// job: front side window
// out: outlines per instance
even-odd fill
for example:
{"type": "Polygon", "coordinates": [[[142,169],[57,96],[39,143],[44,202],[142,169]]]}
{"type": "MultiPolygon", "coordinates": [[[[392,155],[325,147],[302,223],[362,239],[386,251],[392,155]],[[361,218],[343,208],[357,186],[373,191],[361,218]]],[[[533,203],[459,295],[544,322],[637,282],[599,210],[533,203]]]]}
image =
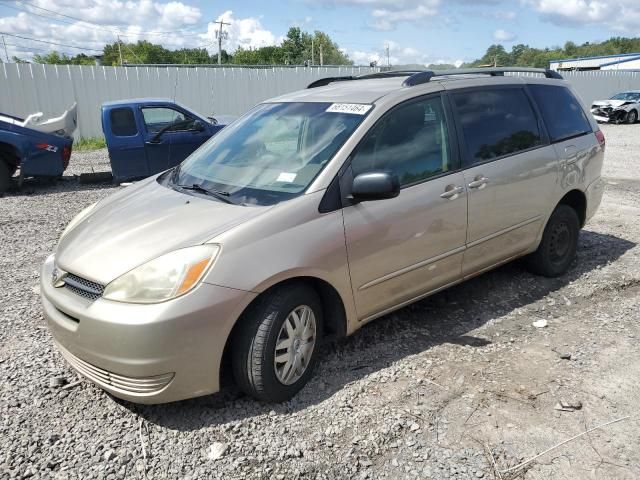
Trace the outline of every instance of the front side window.
{"type": "Polygon", "coordinates": [[[541,136],[535,114],[527,96],[521,88],[495,88],[460,92],[452,95],[462,128],[468,154],[472,163],[479,163],[535,147],[542,143],[541,136]]]}
{"type": "Polygon", "coordinates": [[[168,131],[181,131],[188,130],[193,127],[194,119],[179,111],[170,108],[156,107],[146,107],[141,109],[146,128],[149,133],[157,133],[161,130],[168,131]]]}
{"type": "Polygon", "coordinates": [[[438,96],[399,106],[390,112],[369,131],[359,146],[351,162],[354,175],[373,170],[389,170],[398,176],[401,185],[407,185],[422,181],[432,176],[440,174],[451,169],[447,124],[441,98],[438,96]]]}
{"type": "Polygon", "coordinates": [[[580,104],[570,90],[563,86],[543,85],[530,85],[529,87],[539,107],[548,130],[552,143],[591,132],[592,128],[580,104]]]}
{"type": "Polygon", "coordinates": [[[197,184],[211,190],[222,192],[234,203],[268,205],[287,200],[301,194],[355,130],[372,107],[368,104],[355,113],[339,106],[343,104],[297,102],[293,103],[266,103],[258,106],[228,127],[223,129],[189,157],[180,165],[174,175],[171,183],[175,185],[190,185],[197,184]]]}

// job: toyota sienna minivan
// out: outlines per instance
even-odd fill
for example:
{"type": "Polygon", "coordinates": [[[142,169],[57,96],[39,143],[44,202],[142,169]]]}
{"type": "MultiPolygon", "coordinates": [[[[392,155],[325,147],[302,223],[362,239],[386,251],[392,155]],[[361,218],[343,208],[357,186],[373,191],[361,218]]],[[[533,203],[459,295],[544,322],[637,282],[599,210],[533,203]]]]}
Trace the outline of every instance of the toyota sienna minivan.
{"type": "Polygon", "coordinates": [[[323,337],[350,335],[367,322],[521,256],[534,273],[551,277],[563,275],[574,260],[579,232],[599,206],[603,192],[601,173],[606,139],[568,84],[555,71],[527,70],[528,76],[504,75],[514,69],[481,69],[438,72],[387,72],[358,77],[321,79],[306,89],[261,103],[204,144],[179,166],[130,186],[80,212],[65,229],[55,252],[44,263],[41,279],[43,310],[59,351],[77,372],[115,396],[138,403],[161,403],[218,392],[223,365],[228,366],[239,388],[261,400],[277,402],[289,399],[309,381],[323,337]]]}

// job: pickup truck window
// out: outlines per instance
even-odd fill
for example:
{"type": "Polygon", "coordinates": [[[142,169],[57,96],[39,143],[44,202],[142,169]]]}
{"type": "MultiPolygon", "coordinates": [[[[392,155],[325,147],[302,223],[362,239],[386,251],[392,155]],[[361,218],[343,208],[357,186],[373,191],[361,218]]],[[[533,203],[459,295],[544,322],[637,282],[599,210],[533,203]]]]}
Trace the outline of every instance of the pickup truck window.
{"type": "Polygon", "coordinates": [[[134,136],[138,133],[135,121],[133,110],[127,106],[122,108],[116,108],[110,111],[110,117],[112,134],[116,136],[134,136]]]}
{"type": "Polygon", "coordinates": [[[193,119],[179,111],[170,108],[160,107],[146,108],[141,109],[144,121],[148,132],[151,133],[156,133],[169,125],[176,124],[176,127],[170,127],[165,131],[180,131],[189,130],[189,124],[192,124],[193,119]]]}
{"type": "Polygon", "coordinates": [[[362,105],[352,111],[342,107],[340,103],[267,103],[258,106],[242,118],[222,130],[183,162],[174,173],[169,185],[199,186],[212,191],[223,192],[232,203],[246,204],[271,205],[300,195],[355,130],[371,109],[371,105],[362,105]]]}

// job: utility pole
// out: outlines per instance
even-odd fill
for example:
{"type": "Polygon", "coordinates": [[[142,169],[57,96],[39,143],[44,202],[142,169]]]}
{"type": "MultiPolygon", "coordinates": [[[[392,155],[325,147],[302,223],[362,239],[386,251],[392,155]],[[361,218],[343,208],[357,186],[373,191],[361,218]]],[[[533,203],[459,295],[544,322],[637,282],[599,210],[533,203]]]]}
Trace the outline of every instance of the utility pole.
{"type": "Polygon", "coordinates": [[[5,54],[7,61],[7,63],[10,63],[10,59],[9,58],[6,44],[4,35],[3,34],[2,39],[4,47],[5,54]]]}
{"type": "Polygon", "coordinates": [[[314,37],[312,37],[312,41],[311,58],[311,64],[313,67],[314,63],[314,37]]]}
{"type": "Polygon", "coordinates": [[[390,49],[389,44],[386,44],[386,49],[387,63],[387,67],[390,68],[390,49]]]}
{"type": "Polygon", "coordinates": [[[226,25],[230,25],[230,23],[223,22],[222,18],[218,23],[219,24],[219,28],[220,29],[216,30],[216,35],[218,39],[218,65],[221,65],[221,60],[222,42],[223,38],[227,39],[227,33],[223,31],[223,26],[226,25]]]}
{"type": "Polygon", "coordinates": [[[120,62],[120,66],[122,66],[123,65],[123,61],[121,45],[121,41],[119,35],[117,37],[119,54],[120,62]]]}
{"type": "Polygon", "coordinates": [[[320,66],[323,66],[323,45],[324,44],[320,43],[319,48],[320,62],[320,66]]]}

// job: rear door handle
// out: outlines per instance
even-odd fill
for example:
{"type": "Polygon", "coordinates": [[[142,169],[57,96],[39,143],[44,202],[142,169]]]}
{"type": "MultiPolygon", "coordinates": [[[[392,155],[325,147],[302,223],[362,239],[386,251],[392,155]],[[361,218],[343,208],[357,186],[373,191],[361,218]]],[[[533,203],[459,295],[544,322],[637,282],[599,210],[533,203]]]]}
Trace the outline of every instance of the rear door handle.
{"type": "Polygon", "coordinates": [[[456,186],[452,184],[446,187],[444,192],[440,195],[441,198],[448,199],[453,199],[457,198],[459,194],[461,194],[464,190],[465,189],[461,186],[456,186]]]}
{"type": "Polygon", "coordinates": [[[489,179],[486,177],[482,175],[478,175],[468,185],[469,188],[480,189],[484,187],[488,183],[489,179]]]}

